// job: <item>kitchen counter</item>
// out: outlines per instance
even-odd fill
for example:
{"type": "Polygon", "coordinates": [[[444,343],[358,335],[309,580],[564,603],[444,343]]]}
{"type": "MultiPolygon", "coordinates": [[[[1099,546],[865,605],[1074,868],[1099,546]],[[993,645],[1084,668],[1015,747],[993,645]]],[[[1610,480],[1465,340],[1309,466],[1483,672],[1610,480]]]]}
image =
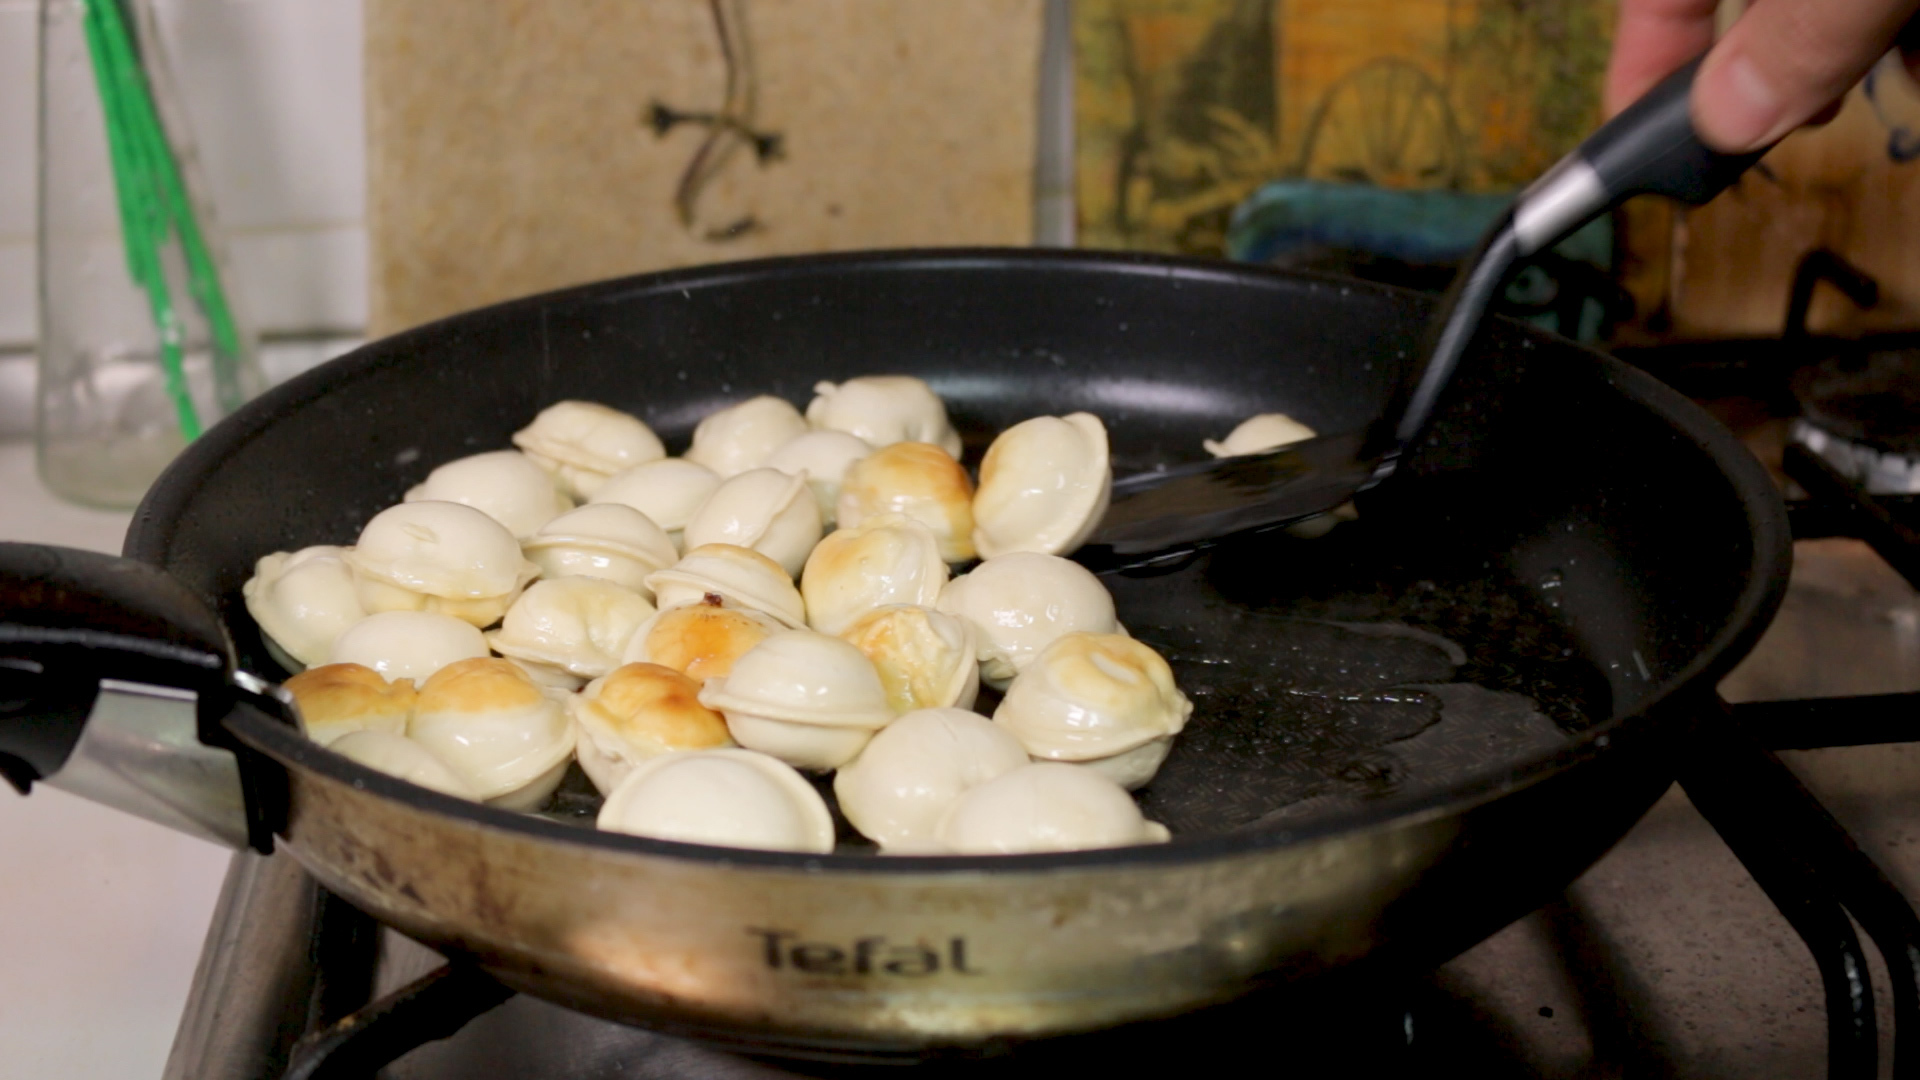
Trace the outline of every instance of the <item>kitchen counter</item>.
{"type": "MultiPolygon", "coordinates": [[[[228,851],[42,786],[26,799],[0,788],[0,793],[0,970],[0,1080],[128,1080],[161,1075],[228,859],[228,851]]],[[[131,514],[78,508],[58,501],[37,482],[30,441],[0,441],[0,539],[52,543],[117,554],[131,514]]]]}

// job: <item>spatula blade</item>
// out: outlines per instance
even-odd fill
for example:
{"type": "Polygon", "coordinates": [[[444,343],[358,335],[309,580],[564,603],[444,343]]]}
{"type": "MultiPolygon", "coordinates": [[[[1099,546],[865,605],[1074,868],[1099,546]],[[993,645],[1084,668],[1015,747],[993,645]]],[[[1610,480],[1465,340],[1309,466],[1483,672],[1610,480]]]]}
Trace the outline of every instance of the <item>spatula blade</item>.
{"type": "Polygon", "coordinates": [[[1128,557],[1178,550],[1249,529],[1282,525],[1324,513],[1344,503],[1374,479],[1377,462],[1362,457],[1362,432],[1313,438],[1262,454],[1238,456],[1132,476],[1115,482],[1110,508],[1085,547],[1097,553],[1128,557]]]}

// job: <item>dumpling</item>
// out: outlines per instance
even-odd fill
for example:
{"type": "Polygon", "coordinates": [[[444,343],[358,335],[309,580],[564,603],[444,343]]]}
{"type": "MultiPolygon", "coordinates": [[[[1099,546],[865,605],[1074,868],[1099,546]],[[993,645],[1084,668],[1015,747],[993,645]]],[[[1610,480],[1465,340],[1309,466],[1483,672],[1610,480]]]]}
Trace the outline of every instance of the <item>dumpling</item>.
{"type": "Polygon", "coordinates": [[[993,719],[1016,737],[1034,758],[1088,764],[1128,789],[1145,785],[1164,759],[1174,736],[1185,726],[1194,706],[1175,686],[1170,666],[1152,648],[1122,635],[1075,632],[1055,640],[1011,683],[993,719]]]}
{"type": "Polygon", "coordinates": [[[892,605],[869,611],[839,635],[866,655],[878,671],[890,705],[899,713],[946,707],[972,708],[979,689],[979,668],[969,627],[959,618],[920,606],[892,605]]]}
{"type": "Polygon", "coordinates": [[[265,644],[275,660],[289,671],[326,662],[338,635],[368,615],[360,602],[351,568],[344,559],[345,549],[333,546],[312,546],[293,553],[273,553],[257,561],[254,575],[242,587],[246,607],[263,633],[265,644]]]}
{"type": "Polygon", "coordinates": [[[521,543],[524,555],[549,579],[570,576],[599,577],[635,591],[651,601],[652,593],[643,583],[646,575],[677,562],[680,553],[665,531],[639,511],[619,503],[600,503],[581,507],[553,519],[521,543]]]}
{"type": "Polygon", "coordinates": [[[1204,440],[1203,447],[1216,458],[1257,454],[1316,437],[1316,431],[1281,413],[1265,413],[1253,416],[1237,425],[1224,441],[1204,440]]]}
{"type": "Polygon", "coordinates": [[[681,533],[693,514],[723,481],[713,470],[695,462],[679,458],[666,458],[638,466],[615,475],[602,484],[590,500],[591,504],[617,503],[639,511],[665,531],[676,545],[682,545],[681,533]]]}
{"type": "Polygon", "coordinates": [[[602,677],[618,666],[634,632],[656,613],[653,605],[637,593],[605,579],[590,577],[562,577],[537,581],[508,610],[499,629],[486,635],[491,648],[505,657],[587,679],[602,677]]]}
{"type": "Polygon", "coordinates": [[[580,694],[570,696],[566,703],[579,728],[577,757],[590,780],[602,794],[610,793],[633,767],[660,754],[733,746],[724,717],[698,702],[700,683],[677,671],[656,664],[636,663],[622,666],[588,684],[580,694]]]}
{"type": "Polygon", "coordinates": [[[857,755],[873,733],[895,719],[876,669],[863,653],[844,641],[808,630],[791,630],[769,637],[736,661],[729,676],[708,681],[700,696],[701,703],[725,714],[732,737],[745,748],[763,751],[798,768],[823,771],[840,766],[857,755]]]}
{"type": "Polygon", "coordinates": [[[951,426],[944,404],[923,380],[905,375],[860,376],[838,384],[824,381],[815,385],[816,395],[807,408],[806,418],[815,428],[848,432],[877,448],[900,442],[920,442],[936,445],[957,459],[961,453],[961,440],[951,426]]]}
{"type": "Polygon", "coordinates": [[[992,442],[981,465],[979,486],[972,505],[974,546],[984,559],[1019,550],[1065,555],[1078,548],[1095,529],[1108,508],[1112,481],[1105,427],[1097,417],[1083,412],[1063,417],[1036,417],[1009,428],[992,442]]]}
{"type": "Polygon", "coordinates": [[[777,397],[762,395],[710,414],[697,425],[686,458],[709,468],[724,479],[763,465],[775,450],[808,430],[807,423],[793,405],[777,397]]]}
{"type": "Polygon", "coordinates": [[[1146,820],[1128,793],[1113,781],[1092,771],[1058,763],[1042,762],[1014,768],[963,793],[947,810],[935,830],[940,847],[951,854],[1012,854],[1082,850],[1167,842],[1169,833],[1165,826],[1146,820]]]}
{"type": "Polygon", "coordinates": [[[582,401],[562,401],[543,409],[527,427],[514,434],[512,441],[536,463],[553,475],[565,493],[579,499],[590,498],[610,476],[664,456],[664,447],[649,427],[637,418],[604,405],[582,401]]]}
{"type": "Polygon", "coordinates": [[[718,597],[723,603],[763,612],[791,627],[805,626],[806,613],[801,594],[784,568],[758,552],[729,544],[710,544],[693,548],[675,565],[649,575],[645,581],[655,591],[657,605],[661,610],[705,602],[708,597],[718,597]]]}
{"type": "Polygon", "coordinates": [[[639,765],[609,794],[598,817],[598,828],[666,840],[738,848],[824,853],[833,850],[834,830],[829,811],[820,795],[792,768],[766,755],[739,749],[716,749],[658,756],[639,765]]]}
{"type": "Polygon", "coordinates": [[[831,529],[836,519],[836,505],[841,483],[849,466],[872,452],[873,447],[854,435],[832,430],[816,430],[800,435],[779,447],[766,461],[766,466],[793,475],[805,475],[821,512],[823,527],[831,529]]]}
{"type": "Polygon", "coordinates": [[[705,602],[661,610],[635,632],[622,659],[625,664],[646,663],[662,665],[699,681],[728,676],[736,660],[768,637],[788,628],[760,611],[705,602]]]}
{"type": "Polygon", "coordinates": [[[331,664],[357,664],[371,669],[390,681],[411,679],[417,687],[444,666],[463,660],[489,656],[489,650],[482,633],[469,622],[433,612],[395,611],[368,616],[338,636],[328,657],[331,664]]]}
{"type": "Polygon", "coordinates": [[[470,785],[423,745],[400,734],[377,730],[361,730],[344,734],[329,744],[329,749],[351,760],[404,781],[444,794],[477,802],[481,800],[470,785]]]}
{"type": "Polygon", "coordinates": [[[691,548],[712,544],[730,544],[758,551],[780,565],[796,578],[823,532],[818,506],[804,477],[789,475],[772,468],[757,468],[742,472],[723,482],[687,522],[683,541],[691,548]]]}
{"type": "Polygon", "coordinates": [[[933,605],[947,581],[949,570],[939,551],[937,538],[921,523],[899,515],[884,515],[865,520],[860,526],[838,529],[817,544],[802,573],[800,588],[809,625],[824,633],[839,633],[865,612],[891,604],[933,605]]]}
{"type": "Polygon", "coordinates": [[[390,682],[372,669],[359,664],[343,663],[313,667],[287,680],[284,686],[296,699],[303,731],[314,741],[324,746],[352,731],[373,730],[403,735],[417,694],[413,683],[407,679],[390,682]]]}
{"type": "Polygon", "coordinates": [[[902,514],[927,526],[939,541],[942,558],[948,562],[964,562],[974,558],[972,503],[974,492],[972,482],[958,461],[938,446],[916,442],[899,442],[880,449],[850,467],[840,488],[837,518],[842,527],[856,527],[880,514],[902,514]]]}
{"type": "Polygon", "coordinates": [[[358,598],[369,613],[412,610],[444,613],[484,628],[498,620],[528,582],[538,574],[538,568],[523,557],[518,541],[506,528],[481,511],[455,502],[426,501],[401,504],[379,512],[363,529],[355,546],[343,556],[355,573],[358,598]]]}
{"type": "Polygon", "coordinates": [[[1120,631],[1112,598],[1097,577],[1080,565],[1061,557],[1027,552],[1017,552],[986,560],[971,572],[946,584],[935,605],[939,610],[963,617],[972,627],[979,652],[982,680],[1001,690],[1050,643],[1069,632],[1115,633],[1120,631]]]}
{"type": "Polygon", "coordinates": [[[957,708],[936,708],[910,712],[875,735],[856,759],[835,773],[834,790],[842,811],[853,826],[889,854],[937,853],[942,848],[934,833],[943,813],[968,790],[1030,762],[1020,742],[985,717],[957,708]]]}
{"type": "Polygon", "coordinates": [[[560,702],[544,693],[526,674],[504,659],[482,658],[461,661],[441,669],[420,688],[406,734],[426,747],[487,802],[510,810],[530,811],[543,804],[557,787],[574,753],[575,731],[560,702]]]}
{"type": "Polygon", "coordinates": [[[454,460],[435,468],[423,483],[406,492],[405,502],[434,501],[455,502],[478,509],[503,525],[517,538],[529,536],[554,518],[572,508],[572,499],[557,487],[554,477],[525,455],[512,450],[481,453],[454,460]]]}

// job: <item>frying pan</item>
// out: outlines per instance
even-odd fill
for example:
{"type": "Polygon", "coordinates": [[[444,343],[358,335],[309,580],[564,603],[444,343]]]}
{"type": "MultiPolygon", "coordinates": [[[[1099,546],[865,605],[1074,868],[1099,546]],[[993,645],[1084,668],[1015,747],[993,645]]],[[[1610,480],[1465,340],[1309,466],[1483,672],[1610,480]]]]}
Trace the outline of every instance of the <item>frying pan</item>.
{"type": "Polygon", "coordinates": [[[1511,322],[1489,324],[1396,481],[1361,495],[1358,519],[1312,541],[1275,531],[1241,538],[1151,575],[1107,577],[1128,630],[1166,654],[1197,712],[1141,804],[1175,832],[1167,846],[1014,857],[877,857],[842,825],[842,848],[823,856],[709,848],[592,831],[574,794],[540,817],[467,803],[389,779],[310,743],[297,731],[239,589],[263,553],[344,542],[441,461],[497,447],[547,403],[581,397],[632,411],[680,450],[701,415],[758,392],[804,404],[814,381],[883,371],[919,374],[944,397],[974,463],[994,433],[1028,416],[1089,410],[1108,424],[1118,474],[1200,459],[1200,443],[1256,411],[1283,411],[1325,432],[1356,428],[1379,413],[1419,340],[1432,301],[1384,287],[1225,264],[1079,252],[964,250],[819,256],[717,266],[594,284],[475,311],[369,345],[261,396],[187,449],[139,508],[121,560],[15,545],[5,549],[0,764],[22,788],[38,777],[237,844],[284,847],[331,890],[402,932],[482,966],[512,987],[611,1018],[802,1052],[908,1053],[1081,1031],[1183,1010],[1357,966],[1435,964],[1548,899],[1611,845],[1667,785],[1667,753],[1780,601],[1789,544],[1782,503],[1763,470],[1728,432],[1679,395],[1617,361],[1511,322]]]}

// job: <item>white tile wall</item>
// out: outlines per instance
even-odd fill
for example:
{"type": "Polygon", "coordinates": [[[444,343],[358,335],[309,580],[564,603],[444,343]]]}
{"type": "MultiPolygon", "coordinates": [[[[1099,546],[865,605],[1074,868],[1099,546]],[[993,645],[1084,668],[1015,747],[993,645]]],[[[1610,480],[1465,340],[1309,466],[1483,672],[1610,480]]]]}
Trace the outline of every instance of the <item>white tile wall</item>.
{"type": "MultiPolygon", "coordinates": [[[[153,0],[214,203],[231,242],[234,275],[255,323],[265,332],[352,331],[364,325],[366,302],[360,0],[153,0]]],[[[37,87],[36,62],[37,4],[32,0],[0,0],[0,349],[25,347],[34,337],[33,253],[37,87]]]]}

